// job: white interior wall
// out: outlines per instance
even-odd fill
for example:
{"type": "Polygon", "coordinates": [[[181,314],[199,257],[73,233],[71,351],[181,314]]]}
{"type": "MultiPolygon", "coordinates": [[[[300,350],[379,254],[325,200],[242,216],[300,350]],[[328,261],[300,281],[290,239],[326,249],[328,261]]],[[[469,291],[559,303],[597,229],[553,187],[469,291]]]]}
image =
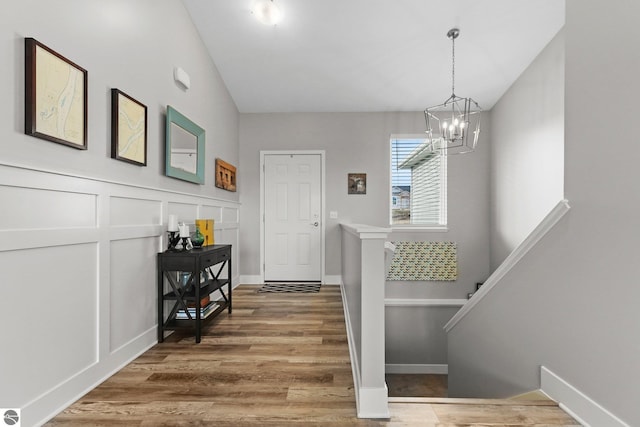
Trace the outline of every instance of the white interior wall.
{"type": "MultiPolygon", "coordinates": [[[[3,273],[0,295],[0,340],[12,344],[0,353],[0,401],[3,407],[22,408],[22,425],[34,425],[46,420],[156,341],[156,299],[155,253],[163,249],[167,215],[171,213],[190,223],[197,217],[216,218],[216,242],[234,244],[234,257],[238,257],[238,195],[214,187],[214,163],[216,156],[236,165],[238,161],[238,112],[181,2],[170,0],[125,1],[71,0],[60,2],[29,0],[9,4],[0,15],[0,92],[0,114],[7,119],[0,126],[2,153],[0,157],[0,269],[3,273]],[[33,37],[88,70],[88,149],[83,151],[24,135],[24,37],[33,37]],[[170,104],[206,130],[206,169],[204,186],[164,177],[164,110],[170,104]],[[145,168],[110,159],[110,88],[118,88],[148,106],[148,163],[145,168]],[[173,81],[173,67],[182,66],[191,76],[191,90],[185,91],[173,81]]],[[[234,276],[238,278],[238,265],[234,264],[234,276]]]]}
{"type": "Polygon", "coordinates": [[[491,270],[495,270],[564,196],[564,34],[562,30],[547,46],[492,108],[491,175],[491,270]]]}

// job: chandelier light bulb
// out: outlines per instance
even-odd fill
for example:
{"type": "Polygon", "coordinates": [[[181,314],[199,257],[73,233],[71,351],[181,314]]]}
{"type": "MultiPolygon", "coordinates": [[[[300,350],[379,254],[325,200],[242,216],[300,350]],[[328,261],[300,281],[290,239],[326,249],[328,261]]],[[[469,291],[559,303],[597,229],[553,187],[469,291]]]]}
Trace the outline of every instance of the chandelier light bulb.
{"type": "Polygon", "coordinates": [[[444,103],[424,109],[427,138],[431,145],[432,150],[444,155],[468,153],[473,151],[476,147],[480,130],[480,121],[481,109],[475,100],[469,97],[465,98],[457,96],[455,92],[455,41],[460,33],[459,29],[453,28],[446,34],[451,41],[452,48],[451,65],[451,95],[444,103]],[[446,116],[450,121],[445,120],[446,116]]]}

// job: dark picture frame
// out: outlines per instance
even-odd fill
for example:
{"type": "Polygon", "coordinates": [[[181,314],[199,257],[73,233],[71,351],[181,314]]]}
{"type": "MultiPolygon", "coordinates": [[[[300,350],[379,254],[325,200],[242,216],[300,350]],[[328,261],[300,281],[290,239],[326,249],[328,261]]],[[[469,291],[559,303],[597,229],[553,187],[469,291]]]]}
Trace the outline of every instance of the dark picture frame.
{"type": "Polygon", "coordinates": [[[111,157],[118,160],[141,166],[147,166],[147,107],[127,94],[115,88],[111,90],[112,117],[111,128],[111,157]]]}
{"type": "Polygon", "coordinates": [[[88,71],[33,38],[25,38],[25,134],[82,150],[87,150],[87,123],[88,71]]]}
{"type": "Polygon", "coordinates": [[[359,194],[363,195],[366,194],[366,173],[348,173],[348,194],[359,194]]]}

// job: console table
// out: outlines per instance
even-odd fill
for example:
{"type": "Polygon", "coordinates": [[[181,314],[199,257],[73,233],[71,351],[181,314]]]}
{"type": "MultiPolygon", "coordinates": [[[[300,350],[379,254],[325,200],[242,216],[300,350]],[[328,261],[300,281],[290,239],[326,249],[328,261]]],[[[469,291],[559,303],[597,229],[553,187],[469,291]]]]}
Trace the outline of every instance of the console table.
{"type": "Polygon", "coordinates": [[[202,326],[227,308],[230,314],[232,310],[232,292],[231,245],[213,245],[184,251],[166,251],[158,254],[157,261],[158,299],[158,342],[164,342],[164,330],[174,330],[180,328],[194,328],[196,344],[201,341],[201,332],[202,326]],[[222,299],[215,302],[219,306],[203,316],[201,304],[203,298],[217,290],[222,294],[222,299]],[[165,320],[164,310],[166,301],[173,302],[165,320]],[[165,278],[171,289],[165,293],[165,278]],[[179,280],[181,273],[189,278],[183,281],[179,280]],[[176,319],[179,311],[186,319],[176,319]],[[226,266],[226,278],[221,277],[223,270],[226,266]],[[226,284],[228,289],[225,295],[223,288],[226,284]]]}

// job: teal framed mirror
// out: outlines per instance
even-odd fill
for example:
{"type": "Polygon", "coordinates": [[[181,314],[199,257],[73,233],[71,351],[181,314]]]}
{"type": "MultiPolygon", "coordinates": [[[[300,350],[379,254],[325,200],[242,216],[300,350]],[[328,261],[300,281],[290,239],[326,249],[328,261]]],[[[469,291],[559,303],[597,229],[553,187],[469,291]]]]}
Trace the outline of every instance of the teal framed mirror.
{"type": "Polygon", "coordinates": [[[170,106],[167,106],[166,119],[166,167],[165,172],[166,176],[175,178],[199,184],[204,184],[205,144],[205,130],[193,122],[185,116],[170,106]]]}

